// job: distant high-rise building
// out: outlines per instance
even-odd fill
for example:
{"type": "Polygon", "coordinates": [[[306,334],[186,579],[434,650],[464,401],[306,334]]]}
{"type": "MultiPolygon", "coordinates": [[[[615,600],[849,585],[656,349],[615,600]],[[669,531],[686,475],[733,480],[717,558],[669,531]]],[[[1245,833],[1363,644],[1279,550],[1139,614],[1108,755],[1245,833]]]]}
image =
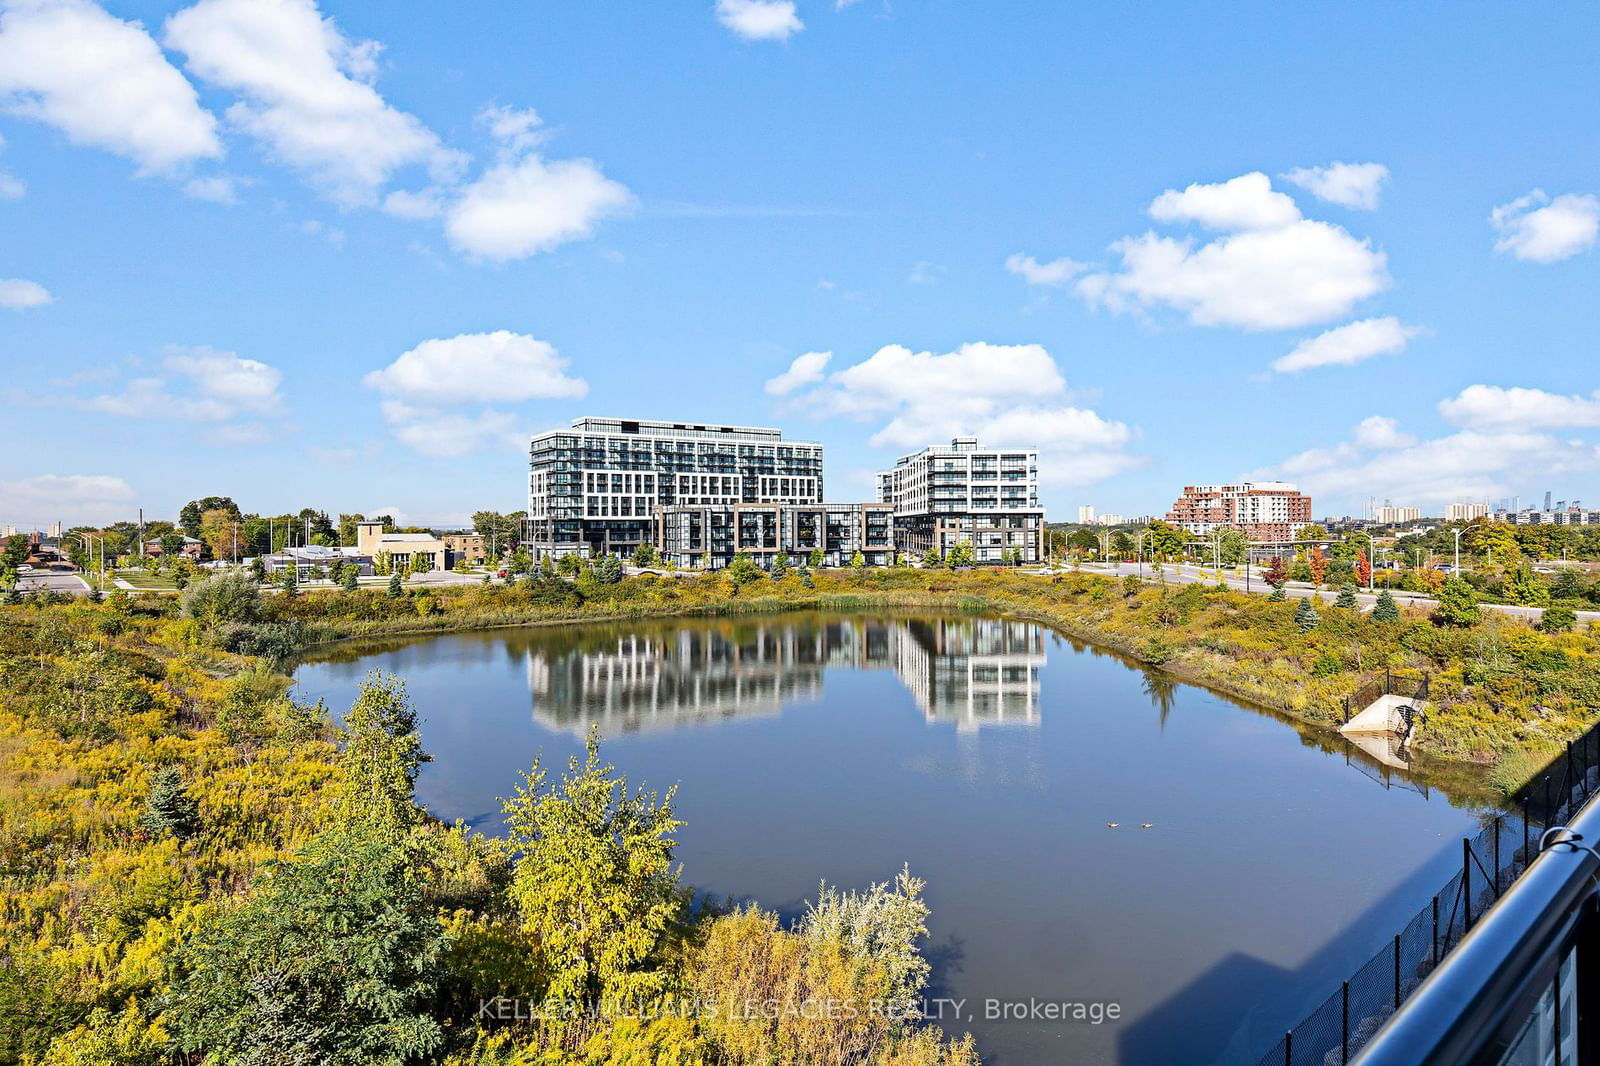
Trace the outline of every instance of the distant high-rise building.
{"type": "Polygon", "coordinates": [[[1471,521],[1477,518],[1486,516],[1491,512],[1488,503],[1452,503],[1445,506],[1445,521],[1471,521]]]}
{"type": "Polygon", "coordinates": [[[1086,525],[1094,524],[1096,520],[1096,511],[1094,505],[1080,505],[1078,509],[1078,523],[1086,525]]]}
{"type": "Polygon", "coordinates": [[[1384,505],[1377,508],[1374,514],[1374,521],[1382,525],[1392,525],[1418,521],[1421,517],[1420,509],[1415,507],[1396,506],[1386,501],[1384,505]]]}
{"type": "Polygon", "coordinates": [[[1302,526],[1311,523],[1312,497],[1300,492],[1295,484],[1284,482],[1245,482],[1233,485],[1187,485],[1167,515],[1165,520],[1196,534],[1204,535],[1219,527],[1239,528],[1251,540],[1261,542],[1292,540],[1302,526]]]}

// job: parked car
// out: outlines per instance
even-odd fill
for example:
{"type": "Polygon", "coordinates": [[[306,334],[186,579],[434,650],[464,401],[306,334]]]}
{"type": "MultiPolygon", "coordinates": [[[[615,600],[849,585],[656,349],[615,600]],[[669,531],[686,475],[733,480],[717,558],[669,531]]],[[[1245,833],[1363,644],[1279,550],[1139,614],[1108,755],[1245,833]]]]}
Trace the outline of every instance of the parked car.
{"type": "Polygon", "coordinates": [[[34,566],[27,564],[21,564],[16,568],[18,573],[28,573],[34,571],[34,566]]]}

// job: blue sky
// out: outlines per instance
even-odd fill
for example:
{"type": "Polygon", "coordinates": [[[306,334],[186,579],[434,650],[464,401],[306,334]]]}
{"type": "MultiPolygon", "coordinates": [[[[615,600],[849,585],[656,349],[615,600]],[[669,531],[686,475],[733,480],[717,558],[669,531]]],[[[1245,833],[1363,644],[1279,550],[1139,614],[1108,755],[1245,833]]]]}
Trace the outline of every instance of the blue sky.
{"type": "Polygon", "coordinates": [[[1002,444],[1038,443],[1046,506],[1060,519],[1084,503],[1127,514],[1163,512],[1184,483],[1276,476],[1300,481],[1323,513],[1359,513],[1369,496],[1435,510],[1457,498],[1543,495],[1600,503],[1600,410],[1592,339],[1600,332],[1600,141],[1595,10],[1575,5],[1405,7],[907,2],[479,3],[467,17],[440,5],[234,0],[171,3],[0,0],[0,352],[10,370],[0,400],[13,443],[0,467],[0,523],[168,515],[190,497],[227,492],[248,509],[394,510],[422,523],[523,506],[525,434],[591,414],[768,424],[825,443],[830,498],[869,498],[869,473],[919,445],[968,430],[1002,444]]]}

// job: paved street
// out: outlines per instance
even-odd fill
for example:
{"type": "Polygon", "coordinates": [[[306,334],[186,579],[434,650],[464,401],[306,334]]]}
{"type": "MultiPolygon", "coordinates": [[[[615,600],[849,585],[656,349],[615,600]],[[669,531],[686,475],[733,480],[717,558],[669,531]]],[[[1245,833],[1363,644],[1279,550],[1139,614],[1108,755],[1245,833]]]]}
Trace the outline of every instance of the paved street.
{"type": "MultiPolygon", "coordinates": [[[[1164,568],[1166,580],[1171,583],[1215,583],[1215,570],[1191,565],[1176,566],[1168,563],[1164,568]]],[[[1226,584],[1235,589],[1266,595],[1272,590],[1258,570],[1253,569],[1248,584],[1244,571],[1223,571],[1226,584]]],[[[1337,598],[1337,591],[1314,590],[1304,583],[1290,582],[1285,585],[1286,595],[1296,598],[1314,597],[1330,603],[1337,598]]],[[[1117,562],[1109,566],[1098,564],[1083,564],[1082,571],[1112,576],[1142,573],[1136,563],[1117,562]]],[[[1483,609],[1535,621],[1539,618],[1541,608],[1509,605],[1481,604],[1483,609]]],[[[1438,602],[1426,596],[1401,590],[1390,590],[1399,605],[1431,610],[1438,602]]],[[[1363,609],[1368,609],[1376,603],[1376,595],[1359,592],[1356,597],[1363,609]]],[[[1600,621],[1600,611],[1582,610],[1576,612],[1580,621],[1600,621]]],[[[1148,583],[1156,580],[1151,563],[1146,563],[1141,570],[1144,578],[1148,583]]]]}
{"type": "Polygon", "coordinates": [[[26,595],[47,589],[54,592],[72,595],[86,595],[90,589],[86,581],[79,575],[71,572],[38,570],[18,575],[18,589],[26,595]]]}

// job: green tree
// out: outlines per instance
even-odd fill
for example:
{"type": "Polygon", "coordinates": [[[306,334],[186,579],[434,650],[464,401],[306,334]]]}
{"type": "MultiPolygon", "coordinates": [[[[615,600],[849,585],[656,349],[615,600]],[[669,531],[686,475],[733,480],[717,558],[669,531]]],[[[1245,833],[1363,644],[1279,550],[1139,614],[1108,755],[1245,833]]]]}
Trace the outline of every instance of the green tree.
{"type": "Polygon", "coordinates": [[[430,573],[434,568],[432,553],[418,552],[413,552],[409,560],[408,570],[412,576],[430,573]]]}
{"type": "Polygon", "coordinates": [[[600,760],[598,731],[590,729],[583,762],[573,756],[559,783],[553,783],[539,759],[504,807],[511,845],[519,853],[508,892],[526,933],[540,945],[551,976],[546,995],[552,1001],[569,1003],[600,998],[638,1002],[665,989],[669,976],[662,957],[667,935],[682,914],[683,903],[673,862],[674,833],[682,824],[673,817],[674,786],[663,796],[629,788],[628,779],[600,760]]]}
{"type": "Polygon", "coordinates": [[[582,561],[577,554],[571,552],[561,555],[557,563],[557,568],[561,574],[571,577],[576,575],[582,567],[582,561]]]}
{"type": "Polygon", "coordinates": [[[1378,596],[1372,614],[1374,620],[1380,622],[1398,622],[1401,616],[1396,601],[1388,589],[1384,589],[1378,596]]]}
{"type": "Polygon", "coordinates": [[[975,558],[972,546],[969,542],[961,541],[952,546],[948,553],[946,562],[951,568],[974,565],[975,558]]]}
{"type": "Polygon", "coordinates": [[[864,555],[859,550],[853,553],[850,563],[850,567],[858,572],[864,569],[866,565],[866,561],[864,555]]]}
{"type": "Polygon", "coordinates": [[[1562,606],[1555,606],[1542,610],[1538,628],[1547,633],[1555,634],[1572,630],[1575,626],[1577,618],[1576,613],[1573,609],[1562,606]]]}
{"type": "Polygon", "coordinates": [[[724,572],[736,589],[760,579],[764,576],[762,571],[747,554],[739,553],[724,572]]]}
{"type": "Polygon", "coordinates": [[[1138,595],[1142,586],[1142,580],[1135,574],[1128,574],[1123,577],[1121,582],[1123,598],[1132,598],[1138,595]]]}
{"type": "Polygon", "coordinates": [[[1277,584],[1267,598],[1268,602],[1285,602],[1287,598],[1286,592],[1283,586],[1277,584]]]}
{"type": "Polygon", "coordinates": [[[1184,530],[1161,520],[1155,520],[1148,525],[1145,541],[1146,548],[1153,560],[1172,561],[1181,558],[1184,552],[1187,539],[1187,535],[1184,530]]]}
{"type": "Polygon", "coordinates": [[[1248,541],[1242,530],[1229,527],[1220,531],[1218,550],[1222,564],[1232,566],[1243,565],[1248,551],[1248,541]]]}
{"type": "Polygon", "coordinates": [[[345,591],[354,592],[359,588],[359,566],[353,563],[344,565],[341,569],[341,584],[345,591]]]}
{"type": "Polygon", "coordinates": [[[140,825],[154,838],[170,834],[181,840],[189,838],[200,828],[198,804],[189,794],[179,766],[169,765],[159,769],[152,775],[151,784],[146,797],[145,808],[140,817],[140,825]]]}
{"type": "Polygon", "coordinates": [[[1320,623],[1320,616],[1316,610],[1311,597],[1307,597],[1300,600],[1294,618],[1296,624],[1303,634],[1316,628],[1320,623]]]}
{"type": "Polygon", "coordinates": [[[1110,542],[1112,553],[1121,559],[1130,556],[1136,551],[1136,541],[1126,530],[1117,530],[1111,537],[1110,542]]]}
{"type": "Polygon", "coordinates": [[[1328,533],[1325,527],[1317,523],[1312,523],[1301,527],[1297,539],[1305,542],[1323,541],[1328,539],[1328,533]]]}
{"type": "Polygon", "coordinates": [[[654,567],[657,563],[657,552],[651,544],[641,543],[634,551],[632,557],[632,563],[637,568],[654,567]]]}
{"type": "Polygon", "coordinates": [[[770,575],[776,580],[781,579],[789,574],[790,562],[788,553],[780,549],[774,557],[770,575]]]}
{"type": "Polygon", "coordinates": [[[266,583],[268,577],[265,565],[264,559],[258,555],[251,560],[249,571],[252,578],[258,585],[266,583]]]}
{"type": "Polygon", "coordinates": [[[1543,605],[1550,601],[1550,589],[1525,561],[1517,565],[1507,573],[1505,581],[1505,595],[1512,603],[1524,605],[1543,605]]]}
{"type": "Polygon", "coordinates": [[[386,594],[388,598],[393,599],[400,598],[403,594],[403,578],[399,571],[396,570],[391,573],[387,588],[386,594]]]}
{"type": "Polygon", "coordinates": [[[1552,597],[1559,600],[1573,600],[1582,599],[1585,594],[1584,582],[1580,573],[1575,567],[1563,567],[1556,576],[1552,585],[1551,592],[1552,597]]]}
{"type": "Polygon", "coordinates": [[[1067,541],[1068,548],[1080,555],[1097,553],[1100,547],[1100,541],[1093,531],[1085,528],[1080,528],[1068,536],[1067,541]]]}
{"type": "Polygon", "coordinates": [[[417,714],[408,697],[405,684],[398,676],[374,670],[364,680],[347,716],[341,739],[339,809],[342,816],[363,821],[397,838],[421,818],[414,801],[414,783],[422,765],[431,760],[420,743],[417,714]]]}
{"type": "Polygon", "coordinates": [[[938,567],[942,565],[943,561],[937,548],[935,547],[928,550],[922,557],[922,564],[926,567],[938,567]]]}
{"type": "Polygon", "coordinates": [[[223,623],[249,623],[257,620],[260,614],[260,596],[259,587],[252,576],[241,570],[214,571],[188,587],[181,597],[181,610],[185,616],[196,620],[209,629],[223,623]]]}
{"type": "Polygon", "coordinates": [[[1480,615],[1476,593],[1470,584],[1459,577],[1453,576],[1446,581],[1439,594],[1437,606],[1430,617],[1436,625],[1461,628],[1472,626],[1479,621],[1480,615]]]}
{"type": "Polygon", "coordinates": [[[811,569],[819,569],[823,567],[825,562],[825,553],[823,549],[819,547],[811,550],[808,559],[808,564],[811,569]]]}
{"type": "Polygon", "coordinates": [[[291,559],[279,573],[279,583],[283,593],[287,597],[294,597],[298,591],[297,564],[291,559]]]}
{"type": "Polygon", "coordinates": [[[444,935],[427,902],[418,869],[406,850],[369,824],[340,818],[296,855],[256,882],[252,897],[241,907],[221,911],[176,950],[166,1019],[181,1051],[220,1064],[329,1064],[333,1066],[404,1065],[422,1061],[441,1046],[443,1032],[431,1014],[444,935]]]}
{"type": "Polygon", "coordinates": [[[241,518],[241,512],[237,505],[229,496],[207,496],[187,503],[180,510],[178,524],[186,535],[195,539],[201,539],[203,515],[208,511],[219,510],[224,512],[235,521],[241,518]]]}
{"type": "Polygon", "coordinates": [[[1352,583],[1346,582],[1341,585],[1334,603],[1337,608],[1353,609],[1358,607],[1357,593],[1356,586],[1352,583]]]}

